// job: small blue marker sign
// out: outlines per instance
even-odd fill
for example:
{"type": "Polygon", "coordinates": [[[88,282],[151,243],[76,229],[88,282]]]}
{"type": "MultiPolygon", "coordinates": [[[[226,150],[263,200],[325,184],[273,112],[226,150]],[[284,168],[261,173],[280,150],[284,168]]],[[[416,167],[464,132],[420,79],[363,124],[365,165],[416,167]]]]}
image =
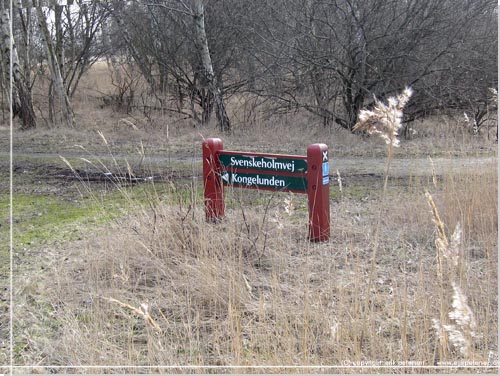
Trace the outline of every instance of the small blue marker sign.
{"type": "Polygon", "coordinates": [[[328,162],[324,162],[323,164],[322,162],[322,175],[324,176],[328,176],[329,174],[329,164],[328,162]]]}
{"type": "Polygon", "coordinates": [[[322,165],[322,175],[323,179],[322,180],[322,184],[325,185],[329,183],[329,162],[323,162],[322,165]]]}

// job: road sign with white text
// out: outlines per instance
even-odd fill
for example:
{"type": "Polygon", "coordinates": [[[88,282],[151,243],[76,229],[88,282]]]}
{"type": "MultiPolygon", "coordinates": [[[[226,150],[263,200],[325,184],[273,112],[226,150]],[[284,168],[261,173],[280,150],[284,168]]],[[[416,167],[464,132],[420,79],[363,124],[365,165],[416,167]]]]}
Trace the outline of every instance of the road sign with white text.
{"type": "Polygon", "coordinates": [[[221,175],[222,181],[224,185],[238,187],[272,190],[302,192],[307,192],[307,181],[305,177],[287,176],[272,175],[257,173],[248,173],[223,171],[221,175]]]}
{"type": "Polygon", "coordinates": [[[208,221],[219,221],[224,215],[224,186],[289,192],[304,193],[308,195],[309,221],[309,239],[314,242],[330,240],[329,169],[328,147],[324,144],[312,144],[307,149],[307,156],[254,153],[223,150],[223,143],[221,139],[211,138],[203,141],[202,147],[203,153],[203,169],[205,212],[208,221]]]}
{"type": "Polygon", "coordinates": [[[294,158],[290,156],[257,155],[231,154],[221,153],[219,156],[219,160],[222,166],[228,169],[246,169],[290,173],[305,173],[307,170],[307,162],[304,158],[296,157],[294,158]]]}

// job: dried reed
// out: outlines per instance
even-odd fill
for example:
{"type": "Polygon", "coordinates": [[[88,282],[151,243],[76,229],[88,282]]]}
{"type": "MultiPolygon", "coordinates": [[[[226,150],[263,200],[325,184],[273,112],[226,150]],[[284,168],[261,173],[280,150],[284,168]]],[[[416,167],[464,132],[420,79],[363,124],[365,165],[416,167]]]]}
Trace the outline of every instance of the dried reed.
{"type": "MultiPolygon", "coordinates": [[[[386,197],[390,166],[394,153],[394,147],[399,147],[398,132],[402,125],[403,109],[408,102],[413,92],[411,88],[406,87],[401,94],[388,98],[388,104],[386,105],[375,98],[375,105],[373,110],[362,109],[358,115],[359,120],[354,127],[352,131],[364,131],[369,134],[378,134],[388,145],[388,149],[384,177],[384,182],[377,223],[375,228],[374,243],[371,260],[371,264],[368,285],[368,291],[372,290],[371,289],[375,273],[375,267],[380,238],[380,229],[383,216],[383,211],[386,205],[386,197]]],[[[367,310],[368,306],[364,308],[367,310]]],[[[368,299],[366,303],[368,305],[368,299]]]]}
{"type": "Polygon", "coordinates": [[[398,133],[402,125],[403,109],[408,102],[413,92],[412,88],[406,87],[401,94],[388,98],[387,105],[375,98],[375,105],[373,110],[362,109],[358,115],[359,120],[352,131],[363,131],[369,134],[377,134],[388,144],[395,147],[399,147],[398,133]]]}
{"type": "Polygon", "coordinates": [[[427,192],[425,194],[432,212],[433,219],[437,232],[437,236],[435,241],[437,257],[437,272],[440,282],[441,289],[440,296],[441,303],[440,310],[440,319],[433,319],[433,326],[436,331],[441,344],[441,350],[444,354],[448,347],[448,340],[459,353],[464,357],[471,357],[471,353],[472,339],[481,337],[476,332],[477,324],[472,310],[467,302],[467,298],[460,287],[457,283],[458,266],[460,259],[460,251],[462,232],[460,223],[457,223],[450,241],[446,235],[444,224],[441,219],[431,193],[427,192]],[[447,275],[453,289],[452,298],[452,304],[453,310],[448,313],[447,317],[455,323],[453,324],[445,324],[446,318],[446,310],[444,302],[444,260],[447,260],[447,275]]]}

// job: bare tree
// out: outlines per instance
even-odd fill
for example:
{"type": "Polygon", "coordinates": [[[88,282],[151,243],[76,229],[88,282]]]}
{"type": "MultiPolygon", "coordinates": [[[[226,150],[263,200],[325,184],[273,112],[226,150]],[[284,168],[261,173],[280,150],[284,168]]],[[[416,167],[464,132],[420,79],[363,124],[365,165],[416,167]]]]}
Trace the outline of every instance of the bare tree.
{"type": "MultiPolygon", "coordinates": [[[[39,2],[33,2],[36,13],[19,14],[24,38],[19,50],[21,78],[30,85],[34,82],[30,50],[40,49],[39,67],[50,68],[54,93],[53,98],[58,97],[66,123],[72,124],[71,99],[83,74],[100,56],[105,56],[122,73],[139,71],[146,82],[147,90],[141,97],[144,107],[178,112],[203,124],[208,123],[214,111],[221,131],[232,129],[226,109],[227,100],[233,93],[245,91],[252,93],[272,112],[308,111],[318,117],[325,126],[335,125],[351,131],[362,107],[373,105],[373,96],[384,98],[410,84],[416,91],[405,113],[406,121],[424,116],[431,111],[449,108],[465,111],[479,130],[492,109],[488,99],[488,88],[497,86],[497,4],[491,0],[267,0],[255,2],[240,0],[130,0],[126,1],[69,0],[64,5],[52,1],[43,12],[39,2]],[[39,34],[29,31],[35,18],[40,25],[39,34]]],[[[138,107],[130,101],[127,111],[138,107]]],[[[134,74],[134,82],[144,83],[134,74]]]]}
{"type": "Polygon", "coordinates": [[[64,119],[67,126],[74,127],[75,125],[73,112],[69,97],[66,90],[56,49],[53,42],[47,23],[46,15],[45,15],[39,2],[35,1],[33,5],[36,9],[39,26],[42,34],[46,55],[51,76],[52,84],[57,95],[61,106],[64,119]]]}
{"type": "Polygon", "coordinates": [[[236,53],[238,32],[228,32],[233,26],[231,20],[233,9],[237,12],[239,7],[227,7],[227,0],[216,0],[206,3],[193,1],[167,0],[157,0],[143,1],[138,0],[126,2],[115,2],[109,4],[116,25],[117,34],[109,36],[116,40],[120,37],[127,53],[142,71],[151,91],[162,110],[175,111],[192,118],[203,124],[208,123],[214,110],[221,129],[231,128],[224,104],[225,99],[243,86],[242,81],[235,72],[236,62],[239,57],[236,53]],[[168,108],[171,98],[175,100],[176,108],[168,108]],[[191,106],[187,110],[185,104],[191,106]]]}
{"type": "MultiPolygon", "coordinates": [[[[256,12],[254,31],[258,41],[251,50],[261,64],[259,85],[252,91],[273,101],[278,110],[305,109],[323,118],[325,124],[333,122],[351,131],[362,105],[370,105],[373,95],[384,97],[402,89],[406,85],[413,85],[416,93],[407,112],[409,117],[417,117],[433,108],[437,108],[448,102],[434,84],[443,77],[460,79],[456,68],[457,56],[467,56],[467,51],[463,51],[464,42],[476,40],[481,28],[476,25],[486,23],[488,28],[493,29],[491,19],[497,6],[492,0],[462,1],[442,0],[345,0],[307,1],[267,1],[256,12]]],[[[497,38],[491,35],[482,40],[490,45],[495,45],[497,38]]]]}
{"type": "Polygon", "coordinates": [[[197,46],[203,68],[203,77],[208,87],[214,98],[216,109],[216,114],[221,131],[229,132],[231,128],[229,119],[227,115],[223,99],[220,88],[215,80],[213,68],[205,28],[205,15],[203,1],[201,0],[194,0],[194,10],[193,14],[195,34],[196,34],[197,46]]]}
{"type": "Polygon", "coordinates": [[[75,126],[71,98],[73,96],[83,75],[104,53],[103,45],[99,41],[99,31],[102,24],[109,15],[105,8],[100,0],[69,0],[64,2],[56,1],[30,1],[23,2],[24,8],[19,9],[19,23],[21,27],[24,44],[22,57],[25,76],[32,86],[37,78],[33,64],[38,61],[39,67],[38,71],[43,71],[47,67],[50,73],[50,84],[47,98],[49,102],[48,108],[50,124],[55,122],[56,105],[61,110],[63,121],[66,125],[75,126]],[[32,28],[33,23],[37,24],[39,28],[32,28]],[[36,57],[36,61],[32,62],[32,56],[36,57]]]}
{"type": "Polygon", "coordinates": [[[84,73],[98,60],[105,55],[107,46],[100,42],[99,34],[110,15],[107,9],[100,0],[73,0],[68,2],[63,8],[64,15],[63,20],[62,35],[63,43],[60,43],[62,50],[58,55],[62,55],[64,62],[63,74],[68,96],[73,96],[84,73]]]}
{"type": "MultiPolygon", "coordinates": [[[[14,116],[18,116],[22,121],[22,125],[21,129],[25,130],[36,127],[36,117],[33,107],[29,85],[26,85],[25,79],[22,75],[16,46],[13,42],[13,37],[10,31],[10,27],[11,19],[9,9],[3,9],[0,18],[1,37],[0,44],[1,49],[0,53],[3,65],[1,70],[4,74],[5,82],[9,82],[12,78],[12,103],[10,103],[14,116]],[[12,64],[12,77],[10,76],[11,66],[12,64]]],[[[3,85],[4,89],[10,85],[3,85]]],[[[8,94],[5,98],[11,98],[8,94]]]]}

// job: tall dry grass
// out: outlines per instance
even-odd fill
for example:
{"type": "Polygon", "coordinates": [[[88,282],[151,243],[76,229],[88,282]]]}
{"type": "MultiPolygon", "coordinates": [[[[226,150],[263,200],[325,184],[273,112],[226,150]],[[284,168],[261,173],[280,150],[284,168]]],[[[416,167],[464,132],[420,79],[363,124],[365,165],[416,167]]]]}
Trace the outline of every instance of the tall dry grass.
{"type": "MultiPolygon", "coordinates": [[[[183,189],[173,186],[166,195],[151,195],[149,205],[137,204],[128,217],[107,228],[93,239],[68,248],[66,253],[49,267],[49,277],[38,280],[38,292],[25,295],[20,303],[21,321],[34,323],[21,334],[31,345],[20,362],[40,361],[41,366],[50,364],[142,366],[169,365],[227,366],[354,365],[364,361],[380,361],[396,365],[411,362],[432,366],[441,361],[463,360],[492,361],[497,355],[496,285],[497,277],[496,228],[493,214],[496,201],[496,170],[493,165],[483,169],[438,179],[436,184],[424,181],[407,188],[388,188],[387,198],[392,204],[381,221],[379,251],[373,265],[371,249],[379,205],[377,200],[361,201],[346,196],[332,206],[332,241],[324,244],[312,244],[307,241],[306,204],[302,196],[269,194],[262,192],[229,192],[227,218],[220,224],[205,223],[199,186],[183,189]],[[448,238],[457,221],[463,224],[460,245],[461,266],[456,269],[455,287],[450,281],[438,278],[433,217],[424,194],[425,189],[431,192],[448,238]],[[435,320],[443,318],[442,326],[456,324],[448,313],[457,311],[460,294],[467,297],[466,302],[475,319],[474,337],[465,353],[450,342],[445,347],[435,330],[435,320]],[[57,321],[51,338],[45,330],[42,334],[35,329],[51,321],[57,321]],[[48,303],[52,308],[34,310],[30,297],[48,303]],[[456,209],[459,201],[463,210],[456,209]]],[[[359,373],[360,369],[348,368],[344,372],[359,373]]],[[[414,367],[413,371],[426,372],[425,368],[414,367]]],[[[376,367],[362,372],[378,371],[376,367]]]]}
{"type": "MultiPolygon", "coordinates": [[[[204,219],[201,183],[195,180],[186,185],[170,184],[167,192],[149,194],[147,203],[130,200],[127,215],[104,228],[91,239],[65,245],[63,250],[50,250],[50,260],[44,267],[44,273],[18,277],[16,340],[26,345],[16,355],[16,364],[37,364],[47,372],[49,365],[73,366],[83,370],[93,364],[95,373],[110,371],[104,366],[133,366],[188,365],[200,366],[199,372],[215,371],[208,366],[249,366],[239,371],[253,371],[250,366],[373,365],[372,369],[346,368],[341,372],[432,372],[424,366],[436,366],[442,361],[474,360],[493,365],[498,356],[497,285],[497,172],[496,163],[480,168],[433,177],[410,177],[406,186],[392,187],[388,178],[383,191],[387,208],[381,216],[380,192],[374,196],[372,187],[365,187],[362,198],[345,194],[350,186],[342,186],[342,199],[332,204],[332,240],[325,244],[310,244],[307,239],[307,204],[302,196],[270,194],[263,192],[228,191],[227,217],[219,224],[208,224],[204,219]],[[424,193],[430,191],[442,224],[441,234],[450,238],[457,223],[461,223],[460,254],[452,281],[444,271],[439,275],[434,218],[424,193]],[[436,318],[446,333],[445,325],[460,329],[459,316],[472,312],[475,325],[465,352],[450,341],[444,342],[436,328],[436,318]],[[377,368],[386,364],[393,366],[414,364],[414,369],[377,368]]],[[[278,144],[284,135],[309,129],[306,117],[300,127],[289,130],[287,121],[277,124],[256,123],[261,135],[239,128],[228,141],[238,143],[278,144]],[[255,137],[251,143],[241,136],[255,137]]],[[[329,138],[335,159],[335,137],[316,128],[295,144],[301,150],[316,137],[329,138]]],[[[194,129],[181,139],[180,144],[204,135],[212,130],[194,129]]],[[[346,142],[359,142],[351,134],[344,137],[346,142]]],[[[113,150],[108,137],[104,150],[113,150]]],[[[457,373],[465,369],[453,368],[444,371],[457,373]]],[[[128,198],[127,187],[117,186],[128,198]]],[[[365,147],[372,141],[361,140],[365,147]]]]}

